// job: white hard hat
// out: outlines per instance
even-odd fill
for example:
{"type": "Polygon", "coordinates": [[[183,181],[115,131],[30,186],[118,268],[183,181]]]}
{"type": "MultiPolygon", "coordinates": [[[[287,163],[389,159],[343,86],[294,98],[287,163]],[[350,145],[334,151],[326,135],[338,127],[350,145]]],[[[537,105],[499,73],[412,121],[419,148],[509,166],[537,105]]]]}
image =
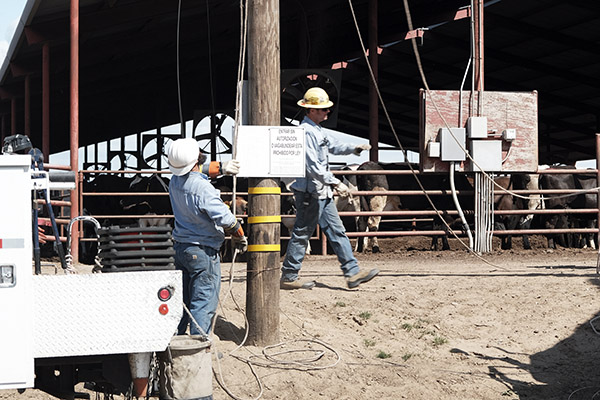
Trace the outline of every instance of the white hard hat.
{"type": "Polygon", "coordinates": [[[176,139],[171,145],[168,152],[168,162],[170,171],[177,176],[185,175],[194,167],[198,159],[200,153],[197,141],[192,138],[176,139]]]}
{"type": "Polygon", "coordinates": [[[312,87],[306,91],[303,98],[297,102],[298,105],[305,108],[311,108],[322,109],[329,108],[334,105],[330,100],[328,95],[326,91],[321,88],[317,87],[312,87]]]}

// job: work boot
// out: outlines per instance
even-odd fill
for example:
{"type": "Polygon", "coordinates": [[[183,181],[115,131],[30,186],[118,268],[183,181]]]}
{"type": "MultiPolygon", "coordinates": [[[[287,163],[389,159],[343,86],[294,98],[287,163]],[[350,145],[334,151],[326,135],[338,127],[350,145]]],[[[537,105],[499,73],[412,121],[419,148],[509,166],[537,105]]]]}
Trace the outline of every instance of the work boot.
{"type": "Polygon", "coordinates": [[[297,279],[294,281],[286,281],[282,279],[280,282],[280,289],[288,290],[303,289],[312,289],[315,285],[315,281],[297,279]]]}
{"type": "Polygon", "coordinates": [[[362,270],[353,276],[346,278],[348,288],[356,288],[362,283],[368,282],[372,279],[379,273],[379,269],[373,269],[367,272],[362,270]]]}

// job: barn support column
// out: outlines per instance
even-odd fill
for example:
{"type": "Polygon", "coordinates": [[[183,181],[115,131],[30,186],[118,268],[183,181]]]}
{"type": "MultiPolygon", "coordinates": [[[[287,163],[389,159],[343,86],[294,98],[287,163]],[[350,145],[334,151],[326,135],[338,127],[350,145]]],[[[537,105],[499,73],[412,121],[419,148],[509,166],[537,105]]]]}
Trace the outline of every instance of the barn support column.
{"type": "Polygon", "coordinates": [[[17,101],[15,96],[11,96],[11,135],[13,135],[17,134],[17,101]]]}
{"type": "Polygon", "coordinates": [[[30,106],[31,102],[30,97],[30,87],[31,81],[30,74],[26,74],[24,82],[24,134],[31,138],[31,111],[30,106]]]}
{"type": "MultiPolygon", "coordinates": [[[[473,0],[474,9],[472,15],[473,20],[474,38],[475,41],[474,46],[474,57],[475,59],[473,64],[474,68],[475,89],[481,92],[484,90],[484,51],[483,44],[484,46],[483,29],[483,0],[473,0]]],[[[481,99],[479,99],[479,103],[481,103],[481,99]]]]}
{"type": "Polygon", "coordinates": [[[1,120],[0,123],[1,137],[1,141],[0,145],[3,145],[4,139],[8,134],[7,123],[8,115],[6,114],[2,114],[1,120]]]}
{"type": "MultiPolygon", "coordinates": [[[[279,0],[250,0],[248,7],[248,51],[249,109],[250,125],[280,125],[280,51],[279,0]]],[[[249,323],[248,344],[261,346],[279,343],[279,323],[280,223],[256,223],[248,225],[249,245],[247,268],[247,294],[246,311],[249,323]]],[[[249,218],[257,217],[280,216],[280,191],[278,179],[255,178],[249,180],[249,218]]],[[[251,149],[239,149],[246,152],[251,149]]]]}
{"type": "Polygon", "coordinates": [[[49,43],[45,42],[42,48],[42,151],[45,157],[45,159],[49,161],[50,151],[49,139],[50,125],[50,92],[50,75],[49,70],[50,56],[49,43]]]}
{"type": "MultiPolygon", "coordinates": [[[[600,180],[600,133],[596,133],[596,157],[597,181],[597,187],[600,180]]],[[[597,206],[598,210],[597,223],[597,227],[599,230],[597,234],[597,239],[598,245],[600,248],[600,189],[597,195],[597,206]]],[[[597,272],[599,272],[600,264],[597,264],[597,272]]]]}
{"type": "MultiPolygon", "coordinates": [[[[79,0],[71,0],[70,9],[70,162],[71,170],[78,174],[79,123],[79,0]]],[[[71,201],[70,217],[72,219],[79,215],[79,197],[78,193],[80,182],[76,179],[75,189],[71,191],[70,197],[71,201]]],[[[79,226],[75,223],[72,227],[72,245],[71,254],[75,263],[79,262],[79,226]]]]}
{"type": "Polygon", "coordinates": [[[369,13],[368,17],[369,25],[368,33],[369,41],[369,60],[373,74],[374,79],[369,79],[369,136],[371,148],[369,153],[370,161],[378,162],[379,125],[379,114],[378,103],[379,101],[376,86],[378,79],[378,0],[369,0],[369,13]]]}

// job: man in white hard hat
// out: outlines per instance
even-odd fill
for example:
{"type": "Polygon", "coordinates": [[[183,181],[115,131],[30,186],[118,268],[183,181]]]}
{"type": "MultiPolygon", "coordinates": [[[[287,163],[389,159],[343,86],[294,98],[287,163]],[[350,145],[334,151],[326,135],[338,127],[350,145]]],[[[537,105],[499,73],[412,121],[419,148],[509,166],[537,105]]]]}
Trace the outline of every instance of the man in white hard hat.
{"type": "Polygon", "coordinates": [[[349,188],[332,174],[329,168],[328,157],[329,152],[336,155],[359,154],[364,150],[370,149],[370,145],[366,144],[357,145],[340,143],[326,133],[319,123],[326,120],[333,104],[324,89],[314,87],[307,90],[303,98],[297,102],[299,106],[306,108],[306,114],[300,126],[305,129],[306,141],[306,178],[299,178],[292,185],[297,210],[295,223],[282,268],[281,289],[313,289],[315,281],[300,279],[298,276],[309,240],[315,230],[318,223],[328,239],[337,257],[349,288],[354,288],[372,279],[380,272],[376,268],[366,272],[360,269],[332,198],[334,188],[342,196],[349,196],[349,188]]]}
{"type": "MultiPolygon", "coordinates": [[[[202,172],[205,155],[200,153],[197,141],[191,138],[174,140],[168,151],[169,170],[174,174],[169,185],[169,194],[175,218],[175,226],[173,234],[176,268],[183,272],[183,299],[195,321],[190,321],[185,311],[178,328],[178,334],[185,334],[189,322],[191,335],[209,333],[218,302],[221,278],[219,250],[227,234],[231,234],[234,247],[242,253],[247,250],[247,240],[239,222],[220,198],[220,192],[212,186],[207,175],[202,172]]],[[[223,169],[233,174],[239,173],[239,163],[233,160],[223,169]]],[[[211,176],[218,170],[213,164],[211,176]]]]}

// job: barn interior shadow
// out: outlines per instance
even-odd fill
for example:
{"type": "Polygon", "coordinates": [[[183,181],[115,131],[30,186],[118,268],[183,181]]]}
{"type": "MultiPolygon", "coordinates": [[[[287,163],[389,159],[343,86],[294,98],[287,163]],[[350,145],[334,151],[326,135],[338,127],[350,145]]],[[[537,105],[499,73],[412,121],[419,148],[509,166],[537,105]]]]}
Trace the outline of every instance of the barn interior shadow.
{"type": "MultiPolygon", "coordinates": [[[[580,325],[571,336],[559,342],[554,346],[531,356],[529,364],[523,363],[511,357],[508,351],[505,357],[492,358],[505,363],[512,364],[515,368],[529,372],[538,383],[525,382],[514,378],[517,374],[511,373],[510,377],[501,370],[507,371],[505,366],[489,367],[489,375],[504,384],[521,398],[550,400],[557,399],[568,400],[600,399],[600,373],[598,352],[600,348],[600,337],[592,328],[589,320],[580,325]]],[[[591,278],[591,283],[600,287],[600,280],[591,278]]],[[[600,331],[600,323],[596,321],[594,325],[595,329],[600,331]]],[[[487,355],[480,358],[491,359],[487,355]]]]}

